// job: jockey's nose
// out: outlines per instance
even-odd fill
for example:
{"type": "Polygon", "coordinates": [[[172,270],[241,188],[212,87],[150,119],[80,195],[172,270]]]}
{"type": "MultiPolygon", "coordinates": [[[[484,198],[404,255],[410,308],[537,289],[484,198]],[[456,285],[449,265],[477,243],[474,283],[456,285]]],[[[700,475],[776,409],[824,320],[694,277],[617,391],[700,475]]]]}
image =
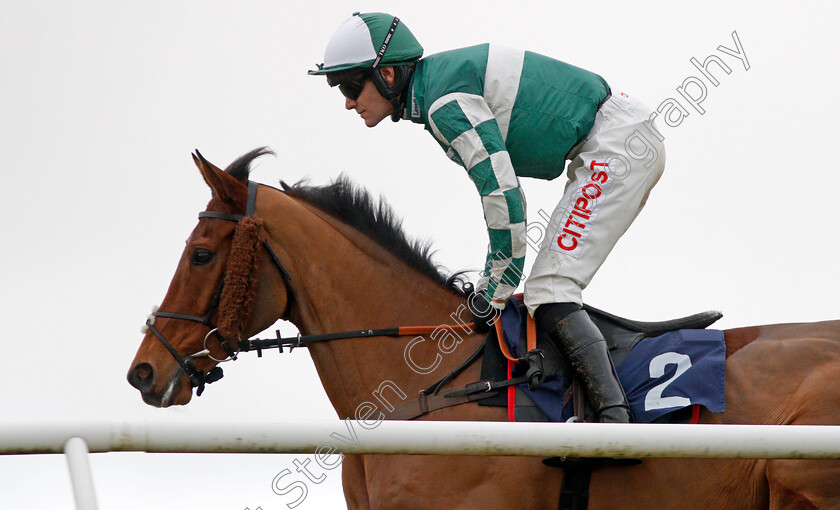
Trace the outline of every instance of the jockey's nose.
{"type": "Polygon", "coordinates": [[[345,107],[348,111],[356,107],[357,103],[355,100],[349,98],[345,98],[345,107]]]}
{"type": "Polygon", "coordinates": [[[129,383],[134,387],[143,393],[147,393],[153,388],[155,380],[155,372],[153,366],[147,362],[143,362],[138,364],[129,371],[127,378],[129,383]]]}

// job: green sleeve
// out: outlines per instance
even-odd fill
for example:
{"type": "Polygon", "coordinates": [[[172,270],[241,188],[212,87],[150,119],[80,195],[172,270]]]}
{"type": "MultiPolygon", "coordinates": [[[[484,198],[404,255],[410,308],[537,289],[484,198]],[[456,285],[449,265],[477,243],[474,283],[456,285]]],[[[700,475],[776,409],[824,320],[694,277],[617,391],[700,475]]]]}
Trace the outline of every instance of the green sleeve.
{"type": "Polygon", "coordinates": [[[429,108],[429,124],[432,132],[441,144],[464,166],[475,185],[481,197],[489,238],[489,246],[485,269],[487,280],[487,294],[497,307],[503,307],[506,300],[513,293],[520,282],[523,270],[526,247],[526,210],[524,197],[496,120],[482,96],[463,93],[452,93],[439,98],[429,108]]]}

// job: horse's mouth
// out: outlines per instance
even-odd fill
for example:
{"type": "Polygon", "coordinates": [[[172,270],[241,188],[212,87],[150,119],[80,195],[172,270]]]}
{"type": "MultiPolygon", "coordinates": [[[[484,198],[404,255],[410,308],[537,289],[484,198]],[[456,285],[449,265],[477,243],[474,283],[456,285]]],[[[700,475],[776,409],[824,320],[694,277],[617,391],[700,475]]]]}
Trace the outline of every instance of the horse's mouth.
{"type": "Polygon", "coordinates": [[[181,371],[177,371],[166,383],[162,391],[153,393],[141,391],[141,395],[144,402],[149,405],[160,408],[165,408],[174,405],[186,405],[191,399],[192,395],[192,391],[182,391],[184,375],[181,371]]]}

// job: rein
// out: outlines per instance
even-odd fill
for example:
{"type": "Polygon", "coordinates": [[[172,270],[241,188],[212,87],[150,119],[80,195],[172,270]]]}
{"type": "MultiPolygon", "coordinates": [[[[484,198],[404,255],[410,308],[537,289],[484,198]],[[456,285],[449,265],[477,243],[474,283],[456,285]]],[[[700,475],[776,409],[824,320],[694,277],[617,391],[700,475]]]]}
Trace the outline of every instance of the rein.
{"type": "MultiPolygon", "coordinates": [[[[344,339],[389,336],[393,337],[431,334],[442,327],[454,332],[473,333],[473,323],[468,323],[455,325],[394,327],[348,331],[324,334],[310,335],[282,338],[278,329],[275,338],[262,339],[256,338],[236,341],[237,350],[233,350],[226,339],[212,322],[211,318],[219,307],[227,273],[222,278],[208,310],[203,316],[169,312],[160,312],[155,307],[144,325],[166,348],[189,378],[191,386],[197,388],[196,395],[201,396],[206,385],[217,381],[223,377],[223,369],[217,365],[206,373],[196,368],[192,361],[197,358],[208,357],[219,363],[236,360],[239,352],[257,351],[258,357],[262,357],[262,349],[278,348],[281,354],[285,345],[290,351],[297,347],[305,347],[309,344],[313,343],[344,339]],[[156,317],[184,320],[198,322],[210,328],[204,339],[203,349],[191,354],[181,355],[154,325],[156,317]],[[207,346],[207,341],[213,333],[220,338],[220,343],[228,355],[226,359],[213,358],[207,346]]],[[[199,213],[199,219],[206,218],[236,222],[238,225],[244,218],[253,218],[258,187],[258,182],[248,181],[248,195],[245,214],[237,214],[214,211],[204,211],[199,213]]],[[[288,298],[284,317],[292,300],[291,277],[265,238],[261,243],[282,275],[288,298]]]]}
{"type": "Polygon", "coordinates": [[[290,351],[298,347],[307,347],[308,344],[343,339],[388,336],[392,337],[426,335],[430,334],[441,328],[455,332],[472,333],[472,323],[465,324],[434,326],[396,326],[376,329],[354,330],[341,332],[303,336],[299,334],[294,337],[281,337],[279,330],[276,330],[276,338],[239,340],[239,348],[241,352],[257,351],[258,357],[262,357],[262,349],[278,348],[280,353],[284,352],[283,348],[288,346],[290,351]]]}

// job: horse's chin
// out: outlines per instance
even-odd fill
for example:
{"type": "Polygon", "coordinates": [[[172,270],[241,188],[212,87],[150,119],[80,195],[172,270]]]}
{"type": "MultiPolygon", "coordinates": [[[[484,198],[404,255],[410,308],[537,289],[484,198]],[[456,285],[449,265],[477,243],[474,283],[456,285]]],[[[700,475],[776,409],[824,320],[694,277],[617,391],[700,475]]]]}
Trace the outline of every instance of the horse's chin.
{"type": "Polygon", "coordinates": [[[183,383],[183,378],[176,376],[168,382],[161,391],[154,393],[148,393],[140,392],[145,403],[153,407],[164,408],[176,405],[185,405],[191,401],[192,395],[192,387],[183,383]]]}

